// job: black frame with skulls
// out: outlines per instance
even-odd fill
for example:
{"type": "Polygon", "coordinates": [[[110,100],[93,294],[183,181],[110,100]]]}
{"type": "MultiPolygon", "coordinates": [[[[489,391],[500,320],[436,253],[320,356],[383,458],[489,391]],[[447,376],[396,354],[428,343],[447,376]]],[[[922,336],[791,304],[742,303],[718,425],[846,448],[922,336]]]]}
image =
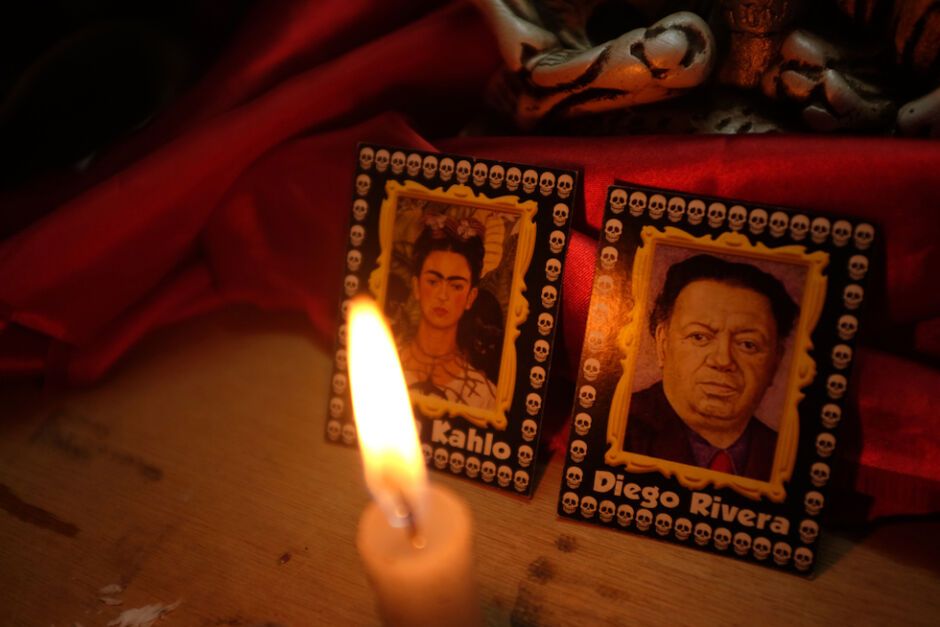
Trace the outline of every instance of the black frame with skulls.
{"type": "MultiPolygon", "coordinates": [[[[326,419],[326,440],[354,447],[356,440],[346,375],[344,318],[350,300],[358,294],[370,294],[379,301],[403,351],[403,337],[413,337],[416,317],[426,315],[414,305],[412,255],[418,235],[436,227],[463,241],[478,236],[483,243],[483,259],[472,302],[501,313],[500,324],[493,323],[495,340],[482,348],[464,349],[466,359],[495,389],[492,413],[501,420],[482,416],[481,408],[456,400],[428,404],[428,394],[412,389],[416,421],[429,468],[520,494],[531,495],[537,475],[542,425],[560,309],[560,291],[571,221],[579,198],[577,171],[487,160],[388,146],[359,144],[352,179],[336,348],[326,419]],[[488,355],[488,361],[471,361],[479,352],[488,355]]],[[[459,341],[465,342],[488,336],[464,333],[459,341]]]]}
{"type": "Polygon", "coordinates": [[[849,217],[822,217],[774,206],[626,184],[610,187],[597,245],[592,297],[571,413],[572,422],[558,507],[560,515],[802,574],[811,573],[819,540],[819,520],[827,505],[826,496],[838,444],[837,428],[845,415],[851,369],[856,358],[860,311],[869,277],[878,267],[871,257],[879,235],[869,223],[849,217]],[[618,397],[619,386],[627,379],[626,399],[647,386],[628,354],[652,350],[656,343],[638,335],[648,330],[652,308],[667,268],[703,252],[730,260],[746,252],[750,263],[779,279],[792,292],[799,285],[794,326],[773,385],[780,385],[780,423],[790,420],[789,445],[773,448],[774,472],[780,471],[779,488],[750,489],[751,485],[777,486],[771,481],[740,480],[730,471],[695,468],[689,474],[679,470],[685,463],[652,464],[650,455],[631,454],[624,446],[629,426],[618,397]],[[685,249],[654,258],[656,245],[685,249]],[[599,516],[601,502],[610,503],[617,516],[599,516]],[[800,262],[813,270],[788,270],[783,266],[800,262]]]}

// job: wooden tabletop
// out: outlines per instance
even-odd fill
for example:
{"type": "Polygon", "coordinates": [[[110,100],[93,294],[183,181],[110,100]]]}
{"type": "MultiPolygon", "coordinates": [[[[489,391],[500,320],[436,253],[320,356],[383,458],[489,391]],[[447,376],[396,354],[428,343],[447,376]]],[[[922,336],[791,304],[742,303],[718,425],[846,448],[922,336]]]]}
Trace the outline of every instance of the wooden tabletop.
{"type": "MultiPolygon", "coordinates": [[[[322,439],[330,360],[317,348],[303,317],[235,309],[185,323],[150,337],[95,388],[58,395],[43,393],[38,386],[6,385],[0,395],[0,625],[105,625],[140,608],[169,610],[159,624],[248,626],[377,624],[372,597],[354,546],[355,526],[367,500],[356,451],[328,444],[322,439]]],[[[924,521],[883,524],[861,533],[827,533],[821,551],[819,571],[814,581],[652,540],[558,519],[553,511],[561,477],[561,459],[551,461],[531,502],[434,472],[431,479],[451,487],[469,501],[475,516],[476,551],[485,617],[490,624],[542,625],[731,624],[940,624],[940,523],[924,521]]]]}

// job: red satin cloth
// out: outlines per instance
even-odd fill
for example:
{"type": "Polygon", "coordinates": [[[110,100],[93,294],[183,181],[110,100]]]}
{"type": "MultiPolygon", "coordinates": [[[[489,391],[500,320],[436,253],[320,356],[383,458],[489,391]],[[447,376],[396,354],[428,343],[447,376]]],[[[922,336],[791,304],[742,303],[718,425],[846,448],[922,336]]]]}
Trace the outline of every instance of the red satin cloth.
{"type": "Polygon", "coordinates": [[[372,141],[517,161],[576,167],[583,171],[583,204],[577,208],[564,282],[562,371],[578,360],[592,281],[595,241],[607,186],[616,179],[838,214],[860,215],[881,226],[885,273],[874,275],[862,343],[882,347],[860,349],[854,385],[860,426],[843,425],[840,445],[856,492],[872,500],[867,516],[940,512],[940,371],[923,364],[940,357],[940,290],[935,288],[940,262],[940,219],[938,215],[940,142],[809,136],[555,138],[551,137],[455,137],[455,131],[479,112],[485,83],[500,64],[495,43],[475,10],[466,3],[327,1],[305,3],[259,3],[240,34],[201,83],[149,127],[103,156],[81,180],[60,175],[1,199],[7,210],[51,212],[0,245],[0,374],[60,376],[73,385],[98,380],[141,336],[163,325],[235,302],[306,311],[325,347],[332,346],[357,141],[372,141]]]}

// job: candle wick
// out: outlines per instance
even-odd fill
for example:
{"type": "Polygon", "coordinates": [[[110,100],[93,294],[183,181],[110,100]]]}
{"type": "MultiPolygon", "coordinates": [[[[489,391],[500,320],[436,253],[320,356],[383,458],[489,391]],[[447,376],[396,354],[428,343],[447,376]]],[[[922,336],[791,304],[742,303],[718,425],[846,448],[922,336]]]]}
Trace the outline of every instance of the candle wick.
{"type": "Polygon", "coordinates": [[[415,549],[424,549],[426,545],[426,540],[424,536],[420,531],[414,511],[414,509],[403,492],[399,493],[402,512],[405,520],[409,538],[415,549]]]}

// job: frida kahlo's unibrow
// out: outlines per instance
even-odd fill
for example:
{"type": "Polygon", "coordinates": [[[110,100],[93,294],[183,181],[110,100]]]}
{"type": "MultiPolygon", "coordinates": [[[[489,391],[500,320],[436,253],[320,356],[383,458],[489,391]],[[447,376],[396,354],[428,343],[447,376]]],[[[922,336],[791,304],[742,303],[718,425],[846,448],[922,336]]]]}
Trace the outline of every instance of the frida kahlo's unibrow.
{"type": "Polygon", "coordinates": [[[438,271],[428,269],[430,270],[425,270],[425,274],[430,274],[439,279],[443,279],[449,281],[458,281],[469,282],[468,278],[464,276],[458,275],[445,276],[438,271]]]}

